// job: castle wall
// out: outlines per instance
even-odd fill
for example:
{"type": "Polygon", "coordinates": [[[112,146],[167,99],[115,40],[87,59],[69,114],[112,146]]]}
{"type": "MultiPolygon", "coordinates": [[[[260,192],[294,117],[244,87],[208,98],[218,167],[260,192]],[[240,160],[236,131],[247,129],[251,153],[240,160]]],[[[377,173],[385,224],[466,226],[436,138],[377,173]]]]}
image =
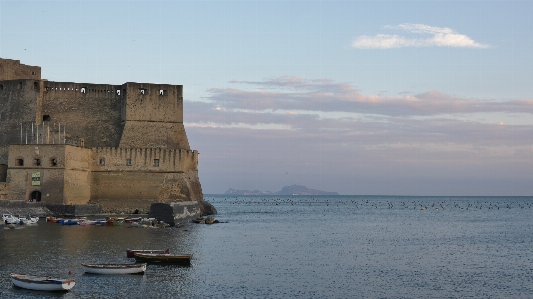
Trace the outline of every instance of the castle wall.
{"type": "Polygon", "coordinates": [[[87,204],[91,198],[91,178],[90,165],[92,162],[91,150],[86,148],[67,146],[65,149],[65,163],[66,161],[64,177],[64,196],[63,203],[68,205],[83,204],[87,204]]]}
{"type": "Polygon", "coordinates": [[[183,87],[179,85],[132,83],[127,83],[123,85],[126,97],[125,108],[125,126],[120,143],[120,147],[137,147],[141,148],[152,147],[190,149],[188,141],[183,124],[183,87]]]}
{"type": "Polygon", "coordinates": [[[4,182],[0,182],[0,200],[10,199],[9,198],[9,184],[4,182]]]}
{"type": "Polygon", "coordinates": [[[9,148],[10,157],[8,167],[8,180],[10,184],[10,199],[19,200],[29,200],[32,192],[37,191],[41,192],[41,201],[46,203],[63,204],[82,204],[87,203],[90,199],[90,172],[88,167],[90,156],[90,150],[82,148],[62,145],[11,145],[9,148]],[[35,185],[32,181],[32,175],[39,175],[39,184],[35,185]],[[40,159],[40,165],[37,165],[36,159],[40,159]],[[22,167],[17,160],[23,160],[22,167]]]}
{"type": "Polygon", "coordinates": [[[61,135],[66,132],[67,143],[80,145],[82,138],[84,147],[109,146],[118,146],[123,128],[123,98],[121,85],[91,84],[45,81],[42,104],[41,119],[48,119],[48,124],[55,124],[50,134],[55,138],[59,137],[59,123],[61,123],[61,135]]]}
{"type": "Polygon", "coordinates": [[[25,143],[27,134],[29,139],[32,140],[31,131],[31,124],[36,122],[36,117],[38,105],[38,99],[40,91],[40,81],[30,80],[12,80],[10,81],[0,81],[0,126],[1,130],[0,139],[0,164],[7,164],[8,145],[25,143]],[[23,130],[21,139],[21,124],[23,130]]]}
{"type": "Polygon", "coordinates": [[[21,64],[19,60],[3,59],[0,58],[0,80],[32,79],[40,80],[41,76],[41,68],[37,66],[32,66],[21,64]]]}
{"type": "Polygon", "coordinates": [[[198,152],[187,150],[172,150],[148,148],[92,148],[93,162],[91,169],[92,182],[91,187],[91,201],[100,204],[105,207],[128,207],[147,210],[152,202],[164,201],[195,200],[202,200],[203,198],[197,172],[198,152]],[[191,178],[191,183],[187,182],[191,178]]]}

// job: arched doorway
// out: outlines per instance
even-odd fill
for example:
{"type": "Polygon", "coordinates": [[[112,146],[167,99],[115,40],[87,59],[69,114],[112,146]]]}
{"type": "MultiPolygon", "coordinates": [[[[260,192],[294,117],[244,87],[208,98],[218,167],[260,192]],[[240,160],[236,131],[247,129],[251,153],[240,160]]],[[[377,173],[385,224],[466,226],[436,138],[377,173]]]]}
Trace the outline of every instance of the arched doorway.
{"type": "Polygon", "coordinates": [[[30,196],[30,201],[36,202],[40,202],[41,200],[41,192],[39,191],[33,191],[30,196]]]}

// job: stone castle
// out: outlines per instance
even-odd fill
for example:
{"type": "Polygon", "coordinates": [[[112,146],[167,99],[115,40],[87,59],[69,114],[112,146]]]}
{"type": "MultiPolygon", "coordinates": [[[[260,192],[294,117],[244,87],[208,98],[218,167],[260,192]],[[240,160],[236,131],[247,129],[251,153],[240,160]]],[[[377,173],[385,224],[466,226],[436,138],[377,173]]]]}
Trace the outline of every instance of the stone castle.
{"type": "Polygon", "coordinates": [[[155,202],[202,201],[203,196],[198,174],[198,152],[190,149],[183,122],[183,85],[136,83],[130,82],[120,85],[57,82],[41,79],[41,67],[21,64],[18,60],[0,59],[0,200],[10,200],[42,202],[49,204],[70,205],[99,204],[102,208],[102,212],[146,210],[155,202]]]}

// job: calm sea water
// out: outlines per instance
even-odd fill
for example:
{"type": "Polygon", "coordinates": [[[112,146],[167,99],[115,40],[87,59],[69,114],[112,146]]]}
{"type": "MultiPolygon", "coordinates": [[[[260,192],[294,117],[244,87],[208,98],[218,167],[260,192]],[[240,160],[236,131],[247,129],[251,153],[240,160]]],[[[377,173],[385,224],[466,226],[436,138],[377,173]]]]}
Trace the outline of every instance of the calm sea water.
{"type": "Polygon", "coordinates": [[[42,221],[39,225],[15,230],[0,230],[0,298],[308,298],[533,298],[533,197],[455,197],[303,196],[281,197],[273,196],[233,197],[221,196],[205,196],[220,212],[215,218],[225,223],[210,225],[191,224],[179,229],[141,229],[122,227],[97,227],[63,226],[42,221]],[[125,256],[125,248],[150,249],[170,248],[174,252],[195,253],[191,267],[149,265],[145,275],[119,276],[84,275],[80,263],[132,263],[125,256]],[[77,280],[76,286],[69,293],[51,294],[14,288],[9,278],[9,272],[67,276],[70,269],[77,280]]]}

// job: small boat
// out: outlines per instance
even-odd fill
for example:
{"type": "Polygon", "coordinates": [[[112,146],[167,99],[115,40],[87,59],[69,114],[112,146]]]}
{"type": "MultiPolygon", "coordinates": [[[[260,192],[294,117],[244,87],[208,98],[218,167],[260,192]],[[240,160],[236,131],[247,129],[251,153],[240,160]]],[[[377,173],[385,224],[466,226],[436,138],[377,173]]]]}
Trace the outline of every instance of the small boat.
{"type": "Polygon", "coordinates": [[[59,221],[64,219],[62,218],[57,218],[52,216],[48,216],[46,219],[47,222],[57,223],[61,222],[59,221]]]}
{"type": "Polygon", "coordinates": [[[82,268],[86,273],[99,274],[144,274],[147,266],[146,262],[141,264],[82,264],[82,268]]]}
{"type": "Polygon", "coordinates": [[[33,216],[29,215],[28,217],[27,215],[28,223],[29,224],[35,224],[39,221],[39,217],[33,216]]]}
{"type": "Polygon", "coordinates": [[[65,225],[77,225],[79,224],[79,220],[77,219],[60,219],[59,222],[60,224],[65,225]]]}
{"type": "Polygon", "coordinates": [[[55,278],[44,276],[39,276],[20,274],[11,273],[11,279],[14,285],[18,287],[32,290],[47,291],[67,291],[74,287],[75,283],[75,279],[65,279],[55,278]]]}
{"type": "Polygon", "coordinates": [[[163,250],[136,250],[128,249],[126,250],[127,254],[128,259],[129,258],[133,258],[135,257],[135,253],[142,253],[161,254],[170,254],[170,250],[169,249],[163,250]]]}
{"type": "Polygon", "coordinates": [[[124,221],[124,222],[129,223],[138,222],[142,220],[142,218],[140,217],[136,218],[126,218],[124,221]]]}
{"type": "Polygon", "coordinates": [[[135,253],[134,255],[136,262],[156,263],[165,264],[177,264],[190,265],[191,257],[192,259],[192,254],[177,254],[173,255],[169,254],[145,253],[135,253]]]}
{"type": "Polygon", "coordinates": [[[96,225],[97,221],[93,220],[89,220],[85,219],[86,220],[79,221],[79,225],[82,226],[96,225]]]}
{"type": "Polygon", "coordinates": [[[96,223],[95,221],[95,225],[101,226],[105,226],[106,224],[106,219],[95,219],[96,223]]]}
{"type": "Polygon", "coordinates": [[[2,216],[2,220],[3,220],[5,224],[16,224],[20,223],[20,219],[10,214],[3,214],[2,216]]]}

